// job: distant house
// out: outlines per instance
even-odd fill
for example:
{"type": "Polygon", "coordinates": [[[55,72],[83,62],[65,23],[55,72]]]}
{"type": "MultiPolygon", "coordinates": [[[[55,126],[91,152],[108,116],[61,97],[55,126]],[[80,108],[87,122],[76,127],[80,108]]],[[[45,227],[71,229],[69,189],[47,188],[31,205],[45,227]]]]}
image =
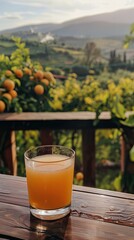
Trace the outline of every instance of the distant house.
{"type": "Polygon", "coordinates": [[[51,33],[49,33],[45,35],[46,36],[42,38],[40,42],[42,43],[50,41],[53,41],[54,39],[54,38],[51,33]]]}

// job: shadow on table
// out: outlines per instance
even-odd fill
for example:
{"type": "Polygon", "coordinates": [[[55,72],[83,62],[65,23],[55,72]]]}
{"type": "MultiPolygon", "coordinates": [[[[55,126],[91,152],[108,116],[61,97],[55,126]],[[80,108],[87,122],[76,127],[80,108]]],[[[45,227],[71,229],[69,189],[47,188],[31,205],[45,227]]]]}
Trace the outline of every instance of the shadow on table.
{"type": "Polygon", "coordinates": [[[35,231],[38,238],[37,239],[41,240],[45,239],[46,240],[64,240],[64,236],[68,225],[70,226],[70,224],[69,215],[61,219],[53,221],[47,221],[41,220],[36,218],[30,214],[30,230],[35,231]]]}

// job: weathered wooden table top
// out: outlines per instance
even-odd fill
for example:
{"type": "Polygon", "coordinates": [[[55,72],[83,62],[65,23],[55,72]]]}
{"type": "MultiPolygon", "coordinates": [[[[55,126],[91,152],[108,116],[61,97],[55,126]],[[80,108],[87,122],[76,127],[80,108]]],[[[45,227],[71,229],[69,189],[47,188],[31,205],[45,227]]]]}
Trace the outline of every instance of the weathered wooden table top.
{"type": "Polygon", "coordinates": [[[58,239],[73,240],[114,240],[118,239],[125,240],[134,240],[134,195],[92,188],[75,186],[73,188],[73,197],[71,211],[70,215],[60,220],[48,222],[39,220],[30,215],[27,191],[26,180],[25,178],[0,174],[0,239],[22,239],[26,240],[33,239],[31,240],[41,239],[54,240],[58,239]]]}

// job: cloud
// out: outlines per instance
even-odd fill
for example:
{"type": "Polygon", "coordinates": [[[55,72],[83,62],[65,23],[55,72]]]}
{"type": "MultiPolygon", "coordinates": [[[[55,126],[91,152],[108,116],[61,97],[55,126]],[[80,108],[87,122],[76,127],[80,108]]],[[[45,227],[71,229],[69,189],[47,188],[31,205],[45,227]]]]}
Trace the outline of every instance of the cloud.
{"type": "Polygon", "coordinates": [[[27,15],[31,16],[35,15],[35,13],[31,11],[32,12],[28,11],[26,12],[20,11],[22,12],[4,12],[4,13],[0,15],[0,19],[7,19],[14,20],[15,19],[20,20],[25,19],[26,15],[29,16],[27,15]]]}
{"type": "Polygon", "coordinates": [[[0,15],[0,19],[22,19],[22,18],[21,14],[20,14],[16,12],[11,12],[13,13],[9,12],[4,12],[3,15],[0,15]]]}
{"type": "Polygon", "coordinates": [[[20,1],[14,0],[8,0],[8,2],[15,5],[19,5],[37,7],[44,7],[51,10],[52,9],[57,9],[61,10],[63,9],[67,11],[70,10],[77,9],[87,11],[85,10],[91,11],[97,9],[100,11],[104,9],[106,9],[109,11],[113,9],[117,9],[119,7],[121,8],[134,6],[134,1],[130,0],[114,0],[110,1],[106,0],[94,0],[96,1],[90,0],[65,0],[67,1],[59,0],[37,0],[39,1],[31,0],[18,0],[20,1]]]}
{"type": "Polygon", "coordinates": [[[10,3],[16,5],[28,6],[35,7],[40,7],[44,6],[44,1],[40,1],[36,2],[32,0],[31,1],[29,0],[30,1],[22,0],[17,1],[15,0],[11,0],[10,3]]]}
{"type": "Polygon", "coordinates": [[[15,0],[11,0],[11,3],[21,5],[25,5],[35,7],[41,7],[41,6],[45,8],[51,10],[49,11],[53,10],[72,11],[76,9],[87,10],[87,6],[89,9],[89,10],[96,7],[97,4],[94,5],[91,0],[65,0],[67,1],[59,0],[38,0],[38,2],[35,2],[35,0],[29,0],[28,2],[25,0],[18,0],[20,1],[15,0]]]}

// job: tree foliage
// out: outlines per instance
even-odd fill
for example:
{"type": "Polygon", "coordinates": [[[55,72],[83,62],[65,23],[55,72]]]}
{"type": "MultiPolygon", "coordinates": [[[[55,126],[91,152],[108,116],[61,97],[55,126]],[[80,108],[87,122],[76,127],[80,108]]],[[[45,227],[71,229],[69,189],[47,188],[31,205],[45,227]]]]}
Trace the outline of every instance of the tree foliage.
{"type": "Polygon", "coordinates": [[[50,88],[55,85],[55,80],[53,76],[50,72],[44,70],[39,62],[32,62],[30,57],[30,53],[28,48],[26,48],[25,43],[20,40],[22,39],[13,37],[13,41],[15,42],[16,46],[16,50],[12,53],[10,57],[4,55],[0,55],[0,104],[4,104],[5,107],[3,108],[0,107],[0,112],[6,111],[7,112],[20,112],[25,111],[23,112],[32,111],[49,111],[51,108],[49,104],[50,95],[49,92],[50,88]],[[13,90],[15,94],[13,98],[10,90],[13,90]],[[10,87],[11,84],[15,87],[10,87]]]}
{"type": "Polygon", "coordinates": [[[94,62],[95,64],[95,62],[100,55],[100,49],[98,48],[97,47],[95,43],[93,42],[87,42],[86,46],[85,44],[84,53],[84,61],[83,59],[84,64],[88,66],[89,67],[91,67],[94,62]]]}

